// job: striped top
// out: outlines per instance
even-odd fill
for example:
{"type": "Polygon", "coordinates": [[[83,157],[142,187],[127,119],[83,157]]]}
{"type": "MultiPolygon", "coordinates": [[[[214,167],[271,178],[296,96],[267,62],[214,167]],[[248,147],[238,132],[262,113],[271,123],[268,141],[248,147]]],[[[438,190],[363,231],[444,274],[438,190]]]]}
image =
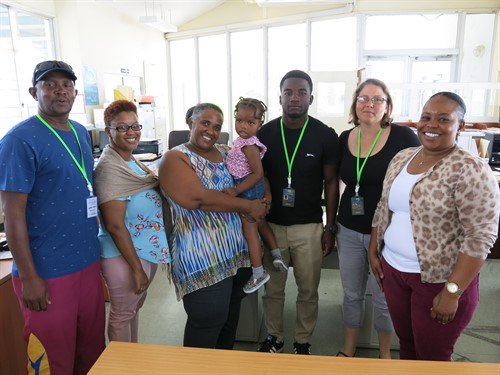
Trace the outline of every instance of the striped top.
{"type": "MultiPolygon", "coordinates": [[[[218,212],[186,209],[182,207],[166,195],[172,210],[172,218],[174,225],[171,236],[172,240],[173,276],[178,301],[185,295],[205,287],[213,285],[236,274],[239,267],[250,267],[247,245],[242,233],[241,222],[238,214],[233,212],[218,212]]],[[[233,180],[225,164],[227,156],[228,146],[215,144],[215,147],[221,152],[224,162],[220,163],[213,163],[195,153],[191,152],[184,144],[174,148],[188,155],[192,167],[200,179],[203,186],[207,189],[221,190],[234,186],[233,180]]]]}

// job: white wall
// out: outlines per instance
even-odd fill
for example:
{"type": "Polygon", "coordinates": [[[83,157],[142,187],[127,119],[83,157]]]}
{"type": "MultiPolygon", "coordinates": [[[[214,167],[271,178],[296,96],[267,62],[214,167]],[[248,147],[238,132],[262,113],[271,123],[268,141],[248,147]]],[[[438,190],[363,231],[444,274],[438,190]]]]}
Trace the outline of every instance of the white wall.
{"type": "MultiPolygon", "coordinates": [[[[83,65],[90,65],[96,70],[100,105],[86,107],[88,121],[93,121],[92,108],[102,108],[104,95],[103,78],[104,73],[113,73],[120,74],[120,68],[128,68],[131,75],[144,77],[144,62],[153,63],[162,67],[154,71],[166,72],[166,49],[164,35],[159,31],[140,24],[137,19],[119,13],[113,7],[113,2],[85,2],[45,0],[41,1],[25,0],[5,1],[6,4],[45,15],[55,17],[55,30],[57,57],[69,63],[74,68],[78,77],[77,86],[81,91],[82,80],[81,74],[83,65]]],[[[156,78],[162,82],[163,91],[161,95],[166,96],[167,92],[166,74],[156,78]]]]}
{"type": "MultiPolygon", "coordinates": [[[[117,13],[112,6],[106,6],[102,5],[98,7],[91,3],[79,3],[64,1],[56,1],[55,5],[57,25],[57,31],[59,38],[61,58],[69,60],[78,65],[75,61],[78,61],[80,66],[84,64],[90,65],[96,69],[99,86],[100,106],[102,107],[104,95],[103,86],[103,74],[108,73],[120,74],[120,68],[129,69],[131,75],[144,77],[144,61],[154,62],[164,67],[163,71],[166,71],[166,49],[163,33],[139,24],[137,20],[117,13]]],[[[165,82],[163,95],[166,95],[167,82],[165,76],[157,78],[165,82]]]]}

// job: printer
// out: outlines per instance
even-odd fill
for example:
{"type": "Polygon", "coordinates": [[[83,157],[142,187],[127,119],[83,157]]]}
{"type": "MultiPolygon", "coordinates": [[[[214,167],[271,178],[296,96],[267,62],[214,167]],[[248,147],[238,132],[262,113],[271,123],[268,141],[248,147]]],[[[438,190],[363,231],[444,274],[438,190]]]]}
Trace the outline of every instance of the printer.
{"type": "MultiPolygon", "coordinates": [[[[163,151],[163,143],[157,139],[152,140],[141,140],[137,148],[133,152],[133,154],[149,154],[149,153],[157,155],[158,157],[162,155],[163,151]]],[[[109,144],[109,137],[102,128],[99,132],[99,140],[96,154],[100,154],[106,145],[109,144]]]]}
{"type": "Polygon", "coordinates": [[[487,148],[489,159],[489,164],[493,166],[500,166],[500,132],[485,132],[485,139],[489,141],[488,148],[487,148]]]}
{"type": "Polygon", "coordinates": [[[161,156],[163,152],[163,146],[161,140],[148,140],[140,141],[138,146],[133,152],[133,154],[143,154],[150,153],[154,154],[158,156],[161,156]]]}

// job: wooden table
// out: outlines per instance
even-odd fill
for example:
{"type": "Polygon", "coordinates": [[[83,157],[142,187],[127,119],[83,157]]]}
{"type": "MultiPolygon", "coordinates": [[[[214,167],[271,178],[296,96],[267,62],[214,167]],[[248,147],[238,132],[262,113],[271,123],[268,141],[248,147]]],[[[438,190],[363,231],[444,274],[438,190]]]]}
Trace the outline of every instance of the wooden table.
{"type": "Polygon", "coordinates": [[[197,374],[209,375],[236,374],[260,375],[269,374],[303,375],[324,374],[348,374],[357,375],[375,374],[386,375],[390,374],[405,375],[457,374],[464,375],[500,375],[500,364],[450,362],[412,361],[333,357],[325,356],[303,356],[288,354],[277,354],[237,351],[201,349],[157,345],[111,342],[104,352],[90,371],[88,375],[133,374],[188,374],[192,375],[197,374]]]}
{"type": "Polygon", "coordinates": [[[0,263],[0,374],[22,374],[26,372],[27,359],[26,344],[22,336],[24,321],[12,284],[11,277],[12,260],[1,260],[0,263]]]}

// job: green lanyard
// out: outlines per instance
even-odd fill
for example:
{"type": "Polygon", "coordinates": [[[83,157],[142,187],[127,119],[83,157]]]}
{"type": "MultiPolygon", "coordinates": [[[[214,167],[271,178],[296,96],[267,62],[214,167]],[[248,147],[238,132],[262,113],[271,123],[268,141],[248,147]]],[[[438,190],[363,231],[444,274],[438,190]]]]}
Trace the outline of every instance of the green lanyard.
{"type": "Polygon", "coordinates": [[[77,141],[80,150],[81,162],[79,163],[65,142],[55,130],[52,126],[47,123],[39,114],[34,115],[56,136],[68,153],[84,178],[86,182],[89,192],[92,197],[93,191],[92,185],[87,176],[87,172],[86,172],[83,154],[79,139],[76,131],[69,120],[67,122],[69,127],[73,132],[77,141]]]}
{"type": "Polygon", "coordinates": [[[384,129],[380,128],[374,140],[371,145],[369,150],[360,169],[360,163],[361,143],[361,128],[358,129],[357,146],[356,171],[356,179],[357,177],[355,191],[356,196],[358,196],[359,188],[359,186],[361,175],[366,163],[372,152],[377,142],[378,141],[383,130],[384,129]]]}
{"type": "Polygon", "coordinates": [[[289,157],[288,151],[287,149],[285,137],[284,130],[283,118],[281,116],[280,121],[282,141],[284,151],[287,163],[288,171],[288,179],[287,177],[288,184],[288,188],[291,188],[291,174],[293,163],[306,128],[309,122],[309,118],[308,116],[303,126],[296,145],[291,159],[289,157]]]}

